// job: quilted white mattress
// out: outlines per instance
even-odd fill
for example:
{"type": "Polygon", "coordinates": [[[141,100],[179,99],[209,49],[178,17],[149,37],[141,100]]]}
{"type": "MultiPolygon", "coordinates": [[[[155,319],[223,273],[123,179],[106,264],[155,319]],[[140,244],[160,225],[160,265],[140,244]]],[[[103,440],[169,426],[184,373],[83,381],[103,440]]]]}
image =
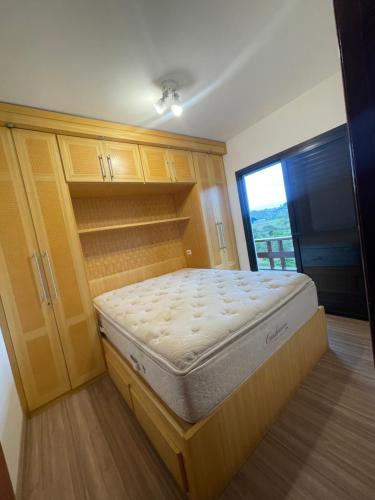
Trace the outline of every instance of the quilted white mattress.
{"type": "Polygon", "coordinates": [[[100,295],[93,300],[105,334],[174,412],[186,421],[195,422],[210,412],[221,402],[313,315],[317,308],[316,287],[308,276],[292,272],[270,271],[256,272],[197,269],[184,269],[179,271],[151,279],[100,295]]]}

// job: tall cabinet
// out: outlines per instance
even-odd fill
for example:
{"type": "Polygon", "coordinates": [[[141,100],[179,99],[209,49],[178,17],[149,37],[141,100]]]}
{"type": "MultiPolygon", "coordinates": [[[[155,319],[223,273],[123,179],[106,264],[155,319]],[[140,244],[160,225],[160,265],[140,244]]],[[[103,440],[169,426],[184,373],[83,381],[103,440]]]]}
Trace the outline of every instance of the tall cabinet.
{"type": "Polygon", "coordinates": [[[218,155],[199,153],[195,153],[194,158],[196,169],[198,187],[199,188],[209,250],[211,267],[221,269],[238,269],[239,265],[231,213],[228,196],[226,179],[222,157],[218,155]]]}
{"type": "Polygon", "coordinates": [[[0,268],[1,274],[0,291],[24,388],[30,410],[40,406],[88,380],[104,371],[104,364],[82,260],[81,250],[76,232],[69,193],[64,178],[56,138],[53,134],[20,130],[15,130],[12,137],[8,129],[0,128],[0,268]]]}

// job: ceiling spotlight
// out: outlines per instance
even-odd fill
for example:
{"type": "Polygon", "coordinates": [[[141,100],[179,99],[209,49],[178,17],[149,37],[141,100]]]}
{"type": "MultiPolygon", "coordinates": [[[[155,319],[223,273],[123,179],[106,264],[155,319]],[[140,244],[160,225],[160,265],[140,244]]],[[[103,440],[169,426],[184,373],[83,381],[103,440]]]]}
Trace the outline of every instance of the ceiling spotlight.
{"type": "Polygon", "coordinates": [[[160,98],[155,104],[154,106],[157,113],[161,115],[166,111],[167,107],[165,101],[164,102],[163,98],[160,98]]]}
{"type": "Polygon", "coordinates": [[[180,101],[180,97],[177,91],[177,83],[174,81],[163,81],[162,84],[162,97],[156,102],[154,106],[158,114],[162,115],[169,108],[176,117],[181,116],[183,109],[180,101]]]}
{"type": "Polygon", "coordinates": [[[178,117],[179,116],[181,116],[183,109],[182,105],[181,105],[179,96],[176,91],[173,94],[173,104],[171,105],[171,109],[174,115],[178,117]]]}

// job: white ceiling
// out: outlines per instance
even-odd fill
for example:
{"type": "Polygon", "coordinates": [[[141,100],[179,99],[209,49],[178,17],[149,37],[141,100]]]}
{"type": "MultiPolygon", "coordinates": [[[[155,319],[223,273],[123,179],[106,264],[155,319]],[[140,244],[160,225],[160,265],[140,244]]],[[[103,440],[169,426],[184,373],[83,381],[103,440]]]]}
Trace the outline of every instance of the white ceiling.
{"type": "Polygon", "coordinates": [[[0,100],[81,115],[216,139],[226,140],[339,70],[339,62],[332,4],[331,0],[1,0],[0,33],[0,100]],[[185,105],[185,113],[180,117],[164,116],[160,119],[152,105],[161,96],[157,83],[166,78],[175,78],[181,85],[181,95],[185,105]]]}

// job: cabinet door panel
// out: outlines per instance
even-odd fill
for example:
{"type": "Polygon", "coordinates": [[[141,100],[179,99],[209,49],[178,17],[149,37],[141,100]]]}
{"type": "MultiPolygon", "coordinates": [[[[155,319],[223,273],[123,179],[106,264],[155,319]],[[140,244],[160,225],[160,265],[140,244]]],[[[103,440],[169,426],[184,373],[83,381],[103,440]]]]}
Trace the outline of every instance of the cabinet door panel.
{"type": "Polygon", "coordinates": [[[210,173],[212,189],[212,201],[214,209],[216,221],[218,225],[218,231],[222,233],[221,240],[221,244],[224,248],[224,263],[226,268],[238,268],[238,259],[233,226],[231,212],[227,190],[227,186],[224,167],[222,157],[214,155],[209,155],[210,167],[210,173]]]}
{"type": "Polygon", "coordinates": [[[170,150],[168,151],[171,163],[171,167],[173,175],[173,180],[176,182],[181,182],[192,183],[196,181],[194,166],[192,153],[188,151],[178,150],[170,150]]]}
{"type": "Polygon", "coordinates": [[[47,291],[45,277],[42,270],[39,250],[23,184],[10,133],[7,129],[0,128],[0,291],[6,316],[29,409],[32,410],[68,391],[70,384],[55,320],[52,308],[43,297],[43,287],[47,291]],[[40,265],[40,275],[37,269],[40,265]]]}
{"type": "Polygon", "coordinates": [[[83,264],[83,259],[76,229],[68,188],[64,180],[55,136],[51,134],[16,130],[14,133],[17,150],[41,253],[44,270],[46,274],[59,331],[72,386],[75,387],[104,371],[104,364],[94,314],[83,264]]]}
{"type": "Polygon", "coordinates": [[[110,181],[110,176],[104,158],[104,153],[101,141],[77,137],[65,136],[58,136],[58,140],[66,179],[69,182],[97,182],[110,181]]]}
{"type": "Polygon", "coordinates": [[[237,253],[232,220],[227,192],[227,187],[223,162],[220,156],[197,153],[194,155],[198,180],[198,186],[200,191],[210,252],[211,267],[217,268],[238,269],[238,264],[237,253]]]}
{"type": "Polygon", "coordinates": [[[145,178],[146,182],[172,182],[171,173],[169,167],[168,150],[163,148],[154,147],[148,146],[140,146],[141,155],[145,178]]]}
{"type": "Polygon", "coordinates": [[[112,181],[117,182],[144,182],[144,177],[138,146],[137,144],[133,144],[110,142],[106,142],[104,143],[107,164],[112,181]]]}
{"type": "Polygon", "coordinates": [[[212,199],[213,195],[210,174],[210,165],[208,159],[208,155],[197,153],[195,155],[197,172],[198,172],[199,185],[201,197],[201,202],[203,206],[203,211],[206,231],[208,238],[211,267],[218,268],[222,266],[222,253],[220,249],[220,241],[218,235],[217,222],[215,214],[214,205],[212,199]]]}

